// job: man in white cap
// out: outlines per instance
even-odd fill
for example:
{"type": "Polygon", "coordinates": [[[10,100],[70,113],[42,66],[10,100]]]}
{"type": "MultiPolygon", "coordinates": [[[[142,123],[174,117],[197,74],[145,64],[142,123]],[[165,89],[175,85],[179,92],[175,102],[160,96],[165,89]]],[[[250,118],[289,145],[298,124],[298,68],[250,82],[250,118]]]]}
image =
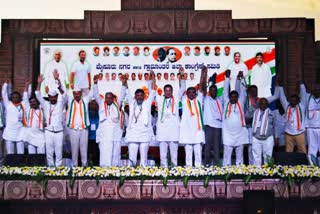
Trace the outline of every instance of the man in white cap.
{"type": "Polygon", "coordinates": [[[70,80],[70,84],[72,89],[76,88],[81,89],[81,90],[83,93],[83,95],[87,95],[89,93],[91,85],[91,81],[90,66],[88,62],[86,62],[86,53],[84,50],[80,50],[79,53],[79,61],[75,62],[72,67],[71,71],[70,80]]]}
{"type": "Polygon", "coordinates": [[[92,93],[90,93],[86,96],[82,96],[82,91],[77,88],[73,88],[73,96],[68,96],[68,107],[66,123],[68,130],[70,138],[72,158],[73,167],[78,167],[78,159],[79,151],[80,149],[81,161],[83,167],[87,166],[87,162],[88,140],[88,128],[90,124],[89,119],[88,109],[88,105],[92,98],[92,93]]]}
{"type": "Polygon", "coordinates": [[[58,90],[59,85],[58,84],[55,80],[53,74],[55,71],[59,73],[59,77],[61,81],[65,88],[69,88],[69,81],[67,67],[65,63],[61,60],[62,56],[62,52],[59,50],[55,50],[54,52],[53,59],[45,65],[44,70],[44,85],[46,94],[51,90],[58,90]]]}
{"type": "MultiPolygon", "coordinates": [[[[122,87],[120,97],[124,97],[127,95],[130,110],[129,111],[129,121],[126,134],[126,140],[129,144],[128,148],[129,150],[129,157],[131,164],[136,165],[137,161],[137,155],[139,149],[140,157],[140,165],[144,167],[147,165],[147,159],[149,144],[153,136],[153,131],[151,121],[152,120],[151,113],[151,107],[152,101],[155,95],[155,91],[153,90],[149,93],[149,97],[145,100],[145,95],[143,89],[138,89],[135,91],[135,95],[133,98],[128,91],[127,78],[123,77],[122,81],[124,86],[122,87]]],[[[151,71],[150,75],[153,81],[149,81],[148,84],[154,84],[155,74],[151,71]]],[[[150,88],[155,88],[151,86],[150,88]]]]}
{"type": "Polygon", "coordinates": [[[60,81],[58,72],[54,72],[54,77],[57,82],[60,83],[58,88],[60,93],[62,97],[61,101],[58,101],[58,97],[59,93],[55,90],[49,90],[48,96],[49,102],[45,101],[42,96],[40,92],[40,88],[43,78],[40,74],[37,81],[38,83],[37,88],[35,94],[37,99],[40,103],[44,109],[45,121],[45,135],[46,147],[47,163],[49,167],[57,166],[55,167],[62,166],[63,142],[63,128],[64,130],[63,121],[64,116],[63,111],[67,102],[67,96],[60,81]],[[55,156],[55,162],[54,159],[54,154],[55,156]]]}
{"type": "Polygon", "coordinates": [[[98,87],[97,85],[99,76],[97,75],[94,76],[94,81],[93,94],[95,99],[99,106],[99,126],[96,132],[96,141],[99,145],[100,155],[100,160],[99,165],[103,167],[109,167],[113,165],[118,165],[117,160],[119,160],[120,152],[119,142],[116,140],[117,136],[116,132],[117,133],[119,125],[121,113],[118,105],[115,101],[115,96],[110,92],[106,92],[104,100],[99,94],[98,87]]]}

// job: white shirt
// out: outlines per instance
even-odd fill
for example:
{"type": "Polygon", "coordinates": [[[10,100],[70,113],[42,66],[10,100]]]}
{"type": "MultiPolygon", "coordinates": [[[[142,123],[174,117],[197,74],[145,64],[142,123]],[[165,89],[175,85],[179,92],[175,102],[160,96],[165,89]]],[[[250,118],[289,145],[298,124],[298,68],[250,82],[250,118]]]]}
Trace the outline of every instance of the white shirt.
{"type": "Polygon", "coordinates": [[[56,132],[58,132],[63,131],[64,127],[63,125],[64,123],[64,114],[63,112],[68,99],[67,98],[66,91],[62,96],[62,100],[60,101],[58,100],[56,104],[52,104],[48,101],[44,100],[42,96],[39,91],[35,91],[35,94],[38,101],[39,101],[43,108],[45,117],[46,125],[45,129],[49,131],[56,132]]]}
{"type": "Polygon", "coordinates": [[[75,73],[74,82],[74,87],[80,89],[82,89],[89,88],[88,75],[89,73],[90,75],[90,68],[89,64],[85,61],[86,62],[82,63],[79,61],[78,61],[74,63],[72,67],[71,72],[73,72],[75,73]]]}
{"type": "Polygon", "coordinates": [[[248,69],[246,65],[242,62],[240,62],[237,64],[234,62],[227,68],[231,71],[230,76],[230,89],[231,91],[235,90],[235,86],[237,78],[239,71],[243,71],[243,76],[246,78],[248,75],[248,69]]]}
{"type": "Polygon", "coordinates": [[[82,99],[84,103],[85,107],[86,114],[85,116],[85,112],[82,112],[83,116],[81,119],[80,106],[81,99],[79,103],[75,100],[74,100],[73,96],[68,96],[68,102],[67,121],[67,125],[70,119],[70,125],[72,122],[72,118],[69,117],[72,117],[72,113],[70,111],[71,105],[73,101],[74,108],[76,109],[76,111],[74,121],[74,127],[71,129],[78,130],[82,130],[86,128],[87,127],[83,128],[82,125],[82,123],[87,124],[88,127],[90,125],[88,107],[90,102],[92,98],[92,92],[90,92],[87,96],[83,96],[82,99]]]}
{"type": "Polygon", "coordinates": [[[195,99],[195,103],[194,100],[190,100],[190,104],[193,115],[191,115],[191,113],[188,107],[188,99],[185,95],[182,99],[182,116],[180,126],[180,132],[179,143],[182,144],[196,144],[205,143],[203,127],[202,128],[200,124],[200,128],[199,130],[198,123],[198,122],[201,123],[202,118],[200,112],[199,113],[200,121],[198,121],[198,119],[196,111],[196,105],[195,107],[196,104],[199,112],[203,110],[198,108],[198,100],[200,103],[200,108],[202,108],[203,100],[203,96],[200,92],[197,97],[195,99]]]}
{"type": "MultiPolygon", "coordinates": [[[[289,121],[287,117],[288,113],[288,109],[289,103],[284,93],[283,87],[279,87],[279,94],[281,103],[283,107],[286,111],[285,116],[286,114],[286,119],[285,132],[290,135],[297,135],[305,132],[305,105],[302,103],[304,102],[300,102],[297,107],[300,106],[302,115],[301,113],[302,120],[300,129],[298,131],[297,124],[297,119],[296,108],[292,108],[291,116],[289,121]]],[[[299,110],[298,107],[297,110],[299,110]]]]}
{"type": "Polygon", "coordinates": [[[211,96],[206,95],[204,98],[204,111],[203,115],[204,125],[208,125],[208,126],[216,128],[220,128],[222,127],[223,111],[224,111],[223,104],[223,99],[219,98],[221,97],[216,97],[214,100],[211,96]],[[219,108],[220,106],[220,110],[219,108]]]}
{"type": "Polygon", "coordinates": [[[153,136],[154,136],[152,127],[151,118],[151,107],[152,101],[155,95],[155,91],[151,89],[148,99],[143,101],[142,105],[138,105],[136,101],[127,90],[126,87],[122,87],[121,92],[119,98],[119,102],[122,103],[123,99],[127,96],[130,110],[129,113],[129,120],[126,135],[126,141],[129,142],[150,142],[153,136]]]}
{"type": "Polygon", "coordinates": [[[300,94],[301,102],[305,104],[306,108],[306,127],[311,128],[320,128],[320,98],[316,98],[310,94],[306,92],[306,89],[303,83],[300,86],[300,94]]]}
{"type": "Polygon", "coordinates": [[[65,87],[67,83],[68,85],[69,83],[69,81],[67,67],[65,63],[61,61],[59,62],[54,61],[56,60],[52,60],[45,66],[44,73],[45,77],[44,82],[46,84],[44,85],[49,87],[49,91],[51,90],[55,90],[57,89],[59,85],[56,82],[53,76],[53,73],[55,69],[58,71],[59,75],[59,80],[60,78],[62,85],[63,83],[65,87]]]}
{"type": "Polygon", "coordinates": [[[276,121],[275,123],[275,127],[274,132],[275,138],[279,138],[279,143],[281,146],[285,145],[285,127],[286,121],[285,114],[281,115],[278,110],[275,110],[274,112],[276,121]]]}
{"type": "MultiPolygon", "coordinates": [[[[231,109],[230,116],[226,117],[225,116],[223,117],[222,128],[223,140],[223,144],[229,146],[238,146],[243,144],[247,144],[249,143],[248,138],[248,131],[244,123],[244,125],[243,126],[241,119],[241,113],[242,115],[243,121],[245,116],[244,113],[244,107],[246,100],[246,91],[243,85],[241,83],[238,102],[241,107],[242,113],[238,107],[237,104],[232,104],[231,109]]],[[[231,79],[227,78],[224,82],[224,91],[223,95],[224,101],[224,114],[228,107],[229,97],[229,88],[230,80],[231,79]]]]}
{"type": "Polygon", "coordinates": [[[6,126],[4,130],[3,137],[5,140],[14,141],[21,141],[23,138],[23,117],[23,113],[25,113],[26,115],[25,107],[25,103],[29,101],[25,100],[21,102],[22,106],[17,106],[12,103],[9,99],[8,97],[7,88],[8,84],[4,83],[2,87],[2,93],[3,103],[5,107],[6,126]],[[24,110],[25,112],[23,112],[23,108],[24,110]]]}
{"type": "Polygon", "coordinates": [[[258,64],[254,65],[252,69],[251,76],[251,85],[256,85],[258,89],[258,97],[267,97],[271,96],[271,92],[272,76],[270,67],[266,64],[264,62],[261,66],[258,64]]]}

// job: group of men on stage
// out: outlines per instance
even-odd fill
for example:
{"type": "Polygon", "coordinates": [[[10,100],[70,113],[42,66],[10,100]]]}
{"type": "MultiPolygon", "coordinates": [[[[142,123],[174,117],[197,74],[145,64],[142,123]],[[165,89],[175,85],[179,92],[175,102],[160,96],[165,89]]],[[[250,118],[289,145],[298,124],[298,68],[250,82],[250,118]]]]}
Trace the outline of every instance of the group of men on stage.
{"type": "MultiPolygon", "coordinates": [[[[46,153],[48,166],[61,166],[65,131],[69,133],[73,166],[78,166],[78,157],[80,152],[82,166],[88,166],[88,130],[90,126],[89,113],[89,102],[94,98],[98,105],[99,123],[96,132],[96,141],[99,145],[100,157],[100,167],[120,166],[121,150],[121,141],[125,127],[124,122],[125,118],[124,107],[125,99],[129,108],[128,121],[126,127],[125,140],[128,144],[129,162],[133,166],[137,165],[137,156],[140,152],[140,166],[147,166],[149,144],[154,137],[151,111],[152,103],[155,102],[158,110],[155,141],[159,142],[160,154],[160,164],[168,167],[168,155],[170,155],[170,164],[178,166],[178,146],[183,144],[185,151],[185,166],[194,166],[218,164],[221,145],[223,145],[223,166],[232,165],[232,152],[236,153],[235,165],[243,164],[244,145],[249,144],[249,164],[260,166],[268,161],[272,154],[274,145],[278,138],[279,124],[283,124],[285,139],[286,151],[291,152],[297,147],[298,152],[307,153],[305,136],[307,136],[309,146],[308,153],[310,160],[317,156],[320,146],[320,86],[315,84],[310,94],[306,92],[305,86],[300,84],[300,95],[293,95],[286,97],[282,86],[278,84],[273,95],[267,91],[259,92],[259,86],[253,85],[247,86],[245,79],[247,72],[241,64],[235,60],[235,64],[225,72],[224,91],[221,97],[217,96],[218,89],[216,85],[207,85],[207,67],[202,67],[199,88],[192,87],[186,88],[186,83],[183,77],[179,79],[180,91],[173,91],[172,85],[168,84],[163,87],[164,96],[156,94],[156,77],[154,72],[150,70],[150,79],[148,83],[148,97],[143,89],[137,89],[132,97],[129,90],[126,76],[121,77],[122,86],[119,98],[110,92],[100,96],[97,84],[99,76],[94,76],[93,80],[94,84],[91,88],[91,77],[80,53],[80,60],[73,73],[71,80],[72,96],[68,95],[57,70],[53,72],[54,79],[57,86],[57,90],[47,88],[48,100],[44,99],[39,91],[44,78],[39,75],[35,95],[31,95],[28,82],[22,97],[19,92],[12,92],[10,100],[7,92],[8,82],[3,84],[2,89],[3,108],[0,109],[1,116],[0,125],[5,127],[3,133],[7,154],[23,154],[26,143],[29,153],[46,153]],[[284,110],[283,115],[271,110],[268,105],[279,98],[284,110]],[[179,107],[179,103],[182,103],[182,116],[179,107]]],[[[263,62],[263,55],[259,53],[256,56],[257,63],[254,68],[261,72],[270,72],[263,62]]],[[[182,66],[179,71],[181,77],[184,73],[182,66]]],[[[240,53],[235,53],[235,58],[240,57],[240,53]]]]}

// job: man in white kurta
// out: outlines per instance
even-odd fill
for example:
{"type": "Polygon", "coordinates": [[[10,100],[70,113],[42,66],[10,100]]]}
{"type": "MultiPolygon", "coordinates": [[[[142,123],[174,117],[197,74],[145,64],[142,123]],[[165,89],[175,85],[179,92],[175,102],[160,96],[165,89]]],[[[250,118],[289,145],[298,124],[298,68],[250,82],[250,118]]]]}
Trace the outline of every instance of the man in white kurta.
{"type": "Polygon", "coordinates": [[[100,157],[100,166],[105,167],[116,166],[119,159],[119,144],[117,132],[118,125],[119,127],[120,117],[119,106],[115,103],[114,96],[111,92],[107,92],[103,100],[99,94],[97,83],[97,76],[95,76],[94,81],[93,94],[95,99],[99,106],[99,126],[96,132],[96,141],[99,145],[100,157]]]}
{"type": "MultiPolygon", "coordinates": [[[[24,141],[27,142],[28,146],[28,153],[31,154],[45,154],[45,146],[44,125],[44,113],[42,107],[41,108],[39,101],[35,98],[37,97],[31,97],[30,99],[29,97],[29,102],[26,102],[26,118],[27,126],[25,127],[24,136],[24,141]]],[[[28,95],[27,88],[29,88],[30,93],[31,91],[31,85],[27,86],[27,84],[24,93],[24,100],[28,100],[28,95]]]]}
{"type": "MultiPolygon", "coordinates": [[[[62,166],[63,142],[63,132],[64,128],[63,124],[64,120],[64,116],[63,112],[68,100],[66,93],[63,93],[62,85],[61,83],[59,89],[61,94],[63,94],[61,100],[58,100],[59,93],[55,90],[49,91],[48,95],[49,101],[44,100],[40,92],[40,86],[43,80],[42,76],[38,76],[38,84],[37,89],[35,93],[37,99],[40,103],[43,108],[44,112],[46,128],[45,126],[45,134],[47,163],[49,167],[57,166],[55,167],[62,166]],[[53,158],[55,154],[55,159],[53,158]]],[[[56,76],[55,78],[59,83],[59,75],[55,72],[56,76]]]]}
{"type": "Polygon", "coordinates": [[[308,143],[308,154],[310,162],[311,163],[313,163],[317,157],[317,155],[320,150],[320,85],[318,84],[313,85],[312,93],[311,94],[307,93],[306,89],[304,85],[305,84],[301,84],[300,89],[300,94],[301,102],[303,102],[306,107],[306,127],[308,143]]]}
{"type": "Polygon", "coordinates": [[[286,143],[286,152],[293,152],[296,145],[297,151],[306,154],[305,135],[305,120],[306,122],[305,113],[306,106],[305,102],[301,102],[301,101],[298,95],[291,95],[288,101],[283,88],[284,87],[276,87],[276,90],[279,90],[280,101],[284,109],[286,109],[285,139],[286,143]]]}
{"type": "Polygon", "coordinates": [[[203,103],[203,97],[202,93],[198,93],[194,87],[189,87],[187,90],[187,95],[182,98],[182,116],[180,126],[180,134],[179,143],[185,145],[185,158],[186,166],[193,166],[193,154],[194,152],[195,159],[194,166],[198,167],[202,165],[202,146],[205,142],[204,130],[203,117],[203,111],[202,107],[203,103]]]}
{"type": "Polygon", "coordinates": [[[178,144],[179,140],[180,128],[179,103],[181,99],[186,88],[185,80],[180,80],[180,88],[178,92],[174,97],[173,93],[173,89],[172,85],[168,84],[163,87],[164,96],[156,95],[156,101],[158,108],[158,117],[156,125],[157,129],[156,139],[159,143],[160,151],[160,162],[161,166],[168,167],[168,158],[167,160],[168,152],[168,147],[169,147],[171,162],[172,166],[177,166],[178,144]]]}
{"type": "Polygon", "coordinates": [[[72,89],[75,88],[81,89],[81,90],[84,96],[85,95],[89,94],[89,92],[91,85],[91,74],[90,76],[91,71],[89,63],[86,60],[86,54],[84,50],[80,50],[82,51],[79,51],[79,60],[74,63],[71,70],[70,80],[70,84],[72,89]]]}
{"type": "Polygon", "coordinates": [[[241,57],[241,55],[239,52],[235,52],[234,55],[234,61],[228,66],[228,70],[230,70],[230,89],[231,91],[235,90],[235,88],[237,77],[239,72],[242,71],[244,77],[245,79],[248,75],[248,69],[246,65],[244,63],[240,61],[241,57]]]}
{"type": "MultiPolygon", "coordinates": [[[[147,159],[149,144],[153,136],[153,131],[151,121],[151,107],[152,101],[155,95],[155,91],[153,89],[150,93],[148,98],[144,101],[144,91],[141,89],[137,89],[133,98],[127,89],[127,81],[128,80],[124,79],[120,97],[125,97],[127,94],[127,98],[129,105],[129,119],[128,126],[126,132],[126,141],[130,144],[128,145],[129,153],[129,160],[132,165],[137,165],[137,155],[139,149],[140,157],[140,165],[144,167],[147,165],[147,159]]],[[[154,79],[154,74],[152,78],[154,79]]],[[[152,86],[148,88],[153,88],[152,86]]]]}
{"type": "Polygon", "coordinates": [[[88,110],[88,105],[92,98],[92,92],[85,96],[82,96],[82,93],[80,89],[74,88],[73,91],[73,96],[68,96],[68,108],[66,121],[66,125],[68,128],[71,146],[72,159],[73,167],[78,167],[78,156],[80,150],[81,160],[82,166],[87,166],[88,141],[88,128],[90,124],[88,110]]]}
{"type": "MultiPolygon", "coordinates": [[[[248,144],[248,133],[245,122],[244,113],[244,107],[246,99],[246,94],[244,86],[240,86],[240,94],[236,91],[231,91],[229,94],[229,87],[230,81],[229,74],[226,74],[226,78],[224,84],[224,95],[223,93],[224,101],[224,115],[222,124],[223,142],[224,146],[223,163],[224,166],[228,166],[231,165],[231,158],[234,148],[236,152],[236,165],[240,165],[243,164],[243,148],[245,144],[248,144]]],[[[240,80],[238,80],[236,84],[240,84],[240,80]]],[[[244,76],[238,75],[239,78],[244,76]]]]}
{"type": "Polygon", "coordinates": [[[258,90],[258,97],[266,97],[264,98],[271,96],[272,76],[271,70],[269,66],[263,62],[263,54],[259,52],[259,53],[256,54],[256,62],[257,62],[253,67],[251,73],[251,85],[253,85],[257,86],[258,90]]]}
{"type": "Polygon", "coordinates": [[[262,156],[264,165],[269,161],[272,156],[273,149],[274,145],[274,139],[273,135],[274,133],[275,117],[272,111],[268,107],[268,100],[265,98],[261,98],[259,101],[259,108],[255,110],[253,118],[252,130],[253,136],[252,148],[253,158],[254,165],[258,166],[258,167],[262,165],[262,156]]]}
{"type": "Polygon", "coordinates": [[[58,86],[59,86],[55,80],[53,74],[55,70],[59,73],[59,77],[61,81],[65,88],[69,88],[69,80],[67,67],[65,63],[61,60],[62,54],[60,50],[56,50],[54,53],[54,59],[46,64],[44,68],[44,83],[45,91],[46,95],[50,90],[58,90],[58,86]]]}
{"type": "Polygon", "coordinates": [[[6,125],[3,134],[3,138],[5,141],[7,154],[13,154],[15,153],[20,154],[24,154],[24,141],[23,143],[24,126],[26,126],[25,113],[26,115],[25,107],[25,103],[28,102],[27,100],[21,101],[21,95],[17,92],[13,92],[11,96],[11,100],[9,100],[7,90],[8,83],[7,82],[2,85],[2,97],[5,108],[6,125]]]}

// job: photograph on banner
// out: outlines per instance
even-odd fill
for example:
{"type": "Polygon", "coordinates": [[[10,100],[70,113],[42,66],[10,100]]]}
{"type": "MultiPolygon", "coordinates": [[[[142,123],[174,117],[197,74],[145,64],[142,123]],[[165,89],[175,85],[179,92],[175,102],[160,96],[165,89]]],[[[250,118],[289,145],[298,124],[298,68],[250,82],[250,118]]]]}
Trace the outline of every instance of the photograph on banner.
{"type": "Polygon", "coordinates": [[[93,83],[93,79],[94,75],[99,74],[99,79],[98,84],[99,92],[102,96],[107,92],[111,92],[118,96],[120,92],[122,84],[120,80],[122,75],[127,75],[130,94],[133,94],[136,89],[140,88],[148,92],[147,86],[147,82],[150,78],[149,74],[152,69],[156,76],[157,93],[163,95],[163,86],[167,84],[171,84],[175,90],[178,90],[180,77],[186,79],[187,87],[195,86],[199,83],[201,68],[204,64],[208,69],[208,83],[211,84],[215,83],[218,87],[218,93],[220,96],[223,90],[224,73],[226,69],[231,70],[231,90],[234,89],[235,81],[237,75],[239,71],[243,71],[247,84],[252,84],[256,85],[261,93],[259,97],[268,97],[271,93],[272,76],[276,74],[275,49],[275,43],[266,41],[244,42],[204,42],[182,43],[118,43],[98,42],[42,41],[40,44],[40,65],[41,73],[45,79],[41,89],[43,96],[47,96],[47,92],[52,89],[57,90],[57,82],[53,77],[53,72],[58,71],[60,79],[70,94],[74,88],[85,89],[90,89],[93,83]],[[177,69],[182,66],[185,70],[184,76],[181,77],[177,69]]]}

